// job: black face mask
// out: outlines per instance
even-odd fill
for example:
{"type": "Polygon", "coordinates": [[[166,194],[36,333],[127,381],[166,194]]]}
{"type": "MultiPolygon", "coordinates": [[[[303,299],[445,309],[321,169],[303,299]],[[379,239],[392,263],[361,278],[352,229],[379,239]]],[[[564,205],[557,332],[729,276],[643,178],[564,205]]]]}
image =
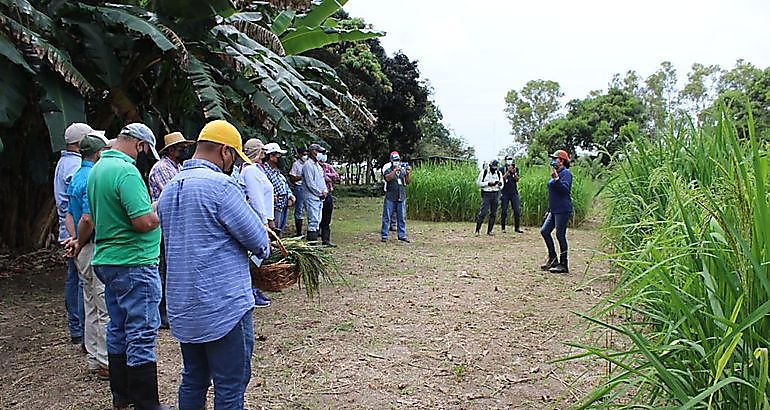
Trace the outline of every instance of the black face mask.
{"type": "Polygon", "coordinates": [[[194,144],[189,144],[189,145],[183,148],[176,151],[176,160],[179,164],[191,158],[193,154],[194,150],[194,144]]]}
{"type": "Polygon", "coordinates": [[[150,159],[149,155],[145,152],[144,147],[144,143],[138,145],[139,146],[137,150],[136,165],[138,169],[143,170],[149,169],[150,159]]]}
{"type": "Polygon", "coordinates": [[[222,161],[223,170],[222,168],[223,173],[227,175],[231,175],[233,171],[235,163],[235,154],[231,149],[227,151],[231,154],[233,162],[231,162],[229,167],[227,169],[223,168],[226,166],[225,160],[223,155],[222,157],[222,161]]]}

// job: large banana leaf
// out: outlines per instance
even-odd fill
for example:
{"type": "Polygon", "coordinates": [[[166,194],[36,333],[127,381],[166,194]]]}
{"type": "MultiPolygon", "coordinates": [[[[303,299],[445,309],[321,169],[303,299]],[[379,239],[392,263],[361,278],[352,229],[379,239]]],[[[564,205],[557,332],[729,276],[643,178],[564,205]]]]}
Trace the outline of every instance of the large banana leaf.
{"type": "Polygon", "coordinates": [[[232,1],[228,0],[153,0],[153,7],[158,13],[166,17],[172,18],[191,19],[195,20],[218,15],[225,17],[229,16],[236,12],[236,8],[232,1]]]}
{"type": "Polygon", "coordinates": [[[20,66],[30,73],[34,73],[33,69],[28,65],[23,56],[15,46],[15,45],[8,40],[1,32],[0,35],[0,56],[3,56],[9,60],[10,62],[20,66]]]}
{"type": "Polygon", "coordinates": [[[229,119],[230,115],[227,109],[223,96],[219,90],[219,86],[211,74],[212,67],[191,54],[188,56],[187,63],[184,69],[194,88],[195,93],[201,103],[204,116],[207,120],[222,119],[229,119]]]}
{"type": "Polygon", "coordinates": [[[176,47],[159,28],[146,20],[127,11],[129,9],[112,7],[91,6],[80,3],[79,7],[83,9],[92,11],[100,19],[107,24],[113,24],[122,26],[127,30],[141,34],[150,38],[161,51],[165,52],[175,50],[176,47]]]}
{"type": "Polygon", "coordinates": [[[296,18],[293,26],[299,28],[304,27],[310,27],[312,28],[320,26],[326,19],[330,17],[344,6],[348,0],[323,0],[319,3],[314,5],[309,12],[296,18]]]}
{"type": "Polygon", "coordinates": [[[44,13],[38,10],[27,0],[0,0],[0,4],[6,7],[11,15],[22,15],[26,16],[26,20],[36,31],[47,32],[45,33],[51,32],[54,26],[53,20],[44,13]]]}
{"type": "Polygon", "coordinates": [[[61,21],[72,25],[77,26],[82,36],[82,44],[83,50],[90,64],[97,68],[96,74],[108,88],[119,86],[123,81],[122,74],[123,70],[120,62],[115,54],[112,46],[104,41],[109,38],[99,27],[91,22],[82,22],[65,18],[61,21]]]}
{"type": "Polygon", "coordinates": [[[272,32],[279,36],[283,34],[290,26],[296,14],[295,10],[291,9],[288,9],[283,11],[275,18],[270,27],[272,32]]]}
{"type": "Polygon", "coordinates": [[[327,45],[343,42],[350,42],[361,41],[373,38],[385,36],[385,32],[366,29],[355,29],[347,30],[325,27],[317,27],[313,28],[305,27],[301,27],[286,34],[282,39],[283,47],[287,55],[293,55],[300,54],[306,51],[323,47],[327,45]]]}
{"type": "Polygon", "coordinates": [[[44,92],[40,102],[40,108],[50,135],[51,148],[55,152],[63,149],[66,145],[64,138],[64,132],[67,126],[74,122],[86,122],[83,97],[74,89],[46,70],[38,74],[36,78],[44,92]]]}
{"type": "Polygon", "coordinates": [[[4,30],[7,35],[16,43],[25,46],[33,54],[37,57],[48,62],[50,68],[63,77],[66,82],[74,86],[82,93],[87,93],[92,92],[93,88],[82,74],[71,63],[68,55],[42,38],[39,34],[22,25],[17,21],[0,12],[0,30],[4,30]]]}
{"type": "Polygon", "coordinates": [[[28,80],[24,77],[24,73],[19,66],[0,59],[0,88],[2,91],[0,94],[0,127],[11,127],[21,115],[26,103],[26,93],[25,86],[28,80]]]}

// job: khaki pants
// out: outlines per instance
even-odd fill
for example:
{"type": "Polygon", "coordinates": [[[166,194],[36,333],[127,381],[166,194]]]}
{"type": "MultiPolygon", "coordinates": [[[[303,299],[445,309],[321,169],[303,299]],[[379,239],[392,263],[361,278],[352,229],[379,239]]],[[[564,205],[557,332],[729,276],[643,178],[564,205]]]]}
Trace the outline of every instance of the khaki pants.
{"type": "Polygon", "coordinates": [[[88,357],[89,368],[94,369],[100,365],[106,367],[108,366],[106,339],[107,325],[109,320],[104,293],[105,285],[96,277],[91,263],[94,251],[94,243],[88,243],[82,249],[75,261],[83,284],[83,293],[85,317],[84,332],[84,342],[88,357]]]}

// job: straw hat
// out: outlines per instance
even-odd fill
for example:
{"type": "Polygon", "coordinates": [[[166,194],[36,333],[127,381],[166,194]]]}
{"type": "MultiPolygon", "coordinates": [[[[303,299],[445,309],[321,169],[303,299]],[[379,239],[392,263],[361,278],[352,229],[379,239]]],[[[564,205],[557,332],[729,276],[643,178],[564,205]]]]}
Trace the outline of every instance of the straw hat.
{"type": "Polygon", "coordinates": [[[179,132],[174,132],[164,136],[164,140],[165,146],[158,152],[163,153],[167,149],[172,146],[180,143],[189,144],[193,141],[186,140],[183,135],[179,132]]]}

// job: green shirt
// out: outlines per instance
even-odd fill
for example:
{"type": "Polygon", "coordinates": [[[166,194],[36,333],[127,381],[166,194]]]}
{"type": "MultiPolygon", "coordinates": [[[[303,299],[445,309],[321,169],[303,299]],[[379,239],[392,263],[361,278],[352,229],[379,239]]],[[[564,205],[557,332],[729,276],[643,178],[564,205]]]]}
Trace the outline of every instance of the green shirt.
{"type": "Polygon", "coordinates": [[[87,189],[91,212],[95,227],[95,249],[92,264],[96,266],[101,265],[133,266],[150,265],[157,265],[159,260],[161,232],[159,228],[143,233],[134,231],[130,220],[145,215],[153,211],[147,189],[131,157],[117,150],[110,150],[102,153],[101,158],[94,166],[88,178],[87,189]]]}

